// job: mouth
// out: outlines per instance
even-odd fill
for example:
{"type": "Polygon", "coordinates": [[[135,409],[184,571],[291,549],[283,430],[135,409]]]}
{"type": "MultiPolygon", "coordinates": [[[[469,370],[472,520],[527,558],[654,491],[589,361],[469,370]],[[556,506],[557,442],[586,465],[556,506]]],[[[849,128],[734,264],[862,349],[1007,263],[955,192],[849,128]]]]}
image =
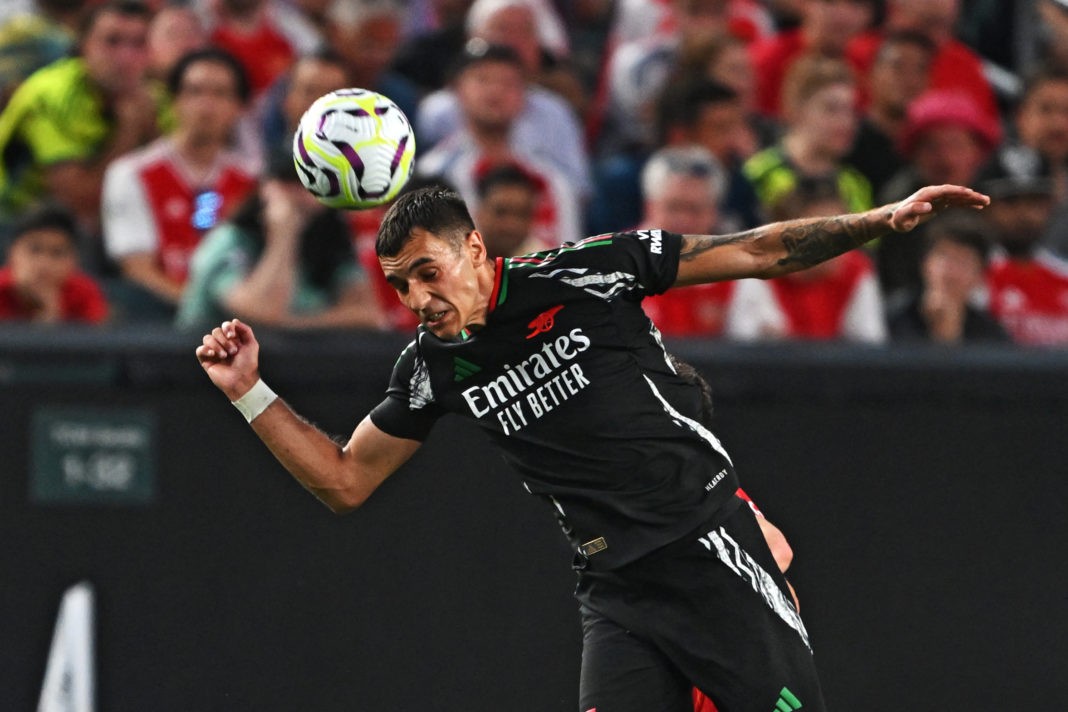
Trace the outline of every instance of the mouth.
{"type": "Polygon", "coordinates": [[[423,315],[422,320],[423,324],[428,328],[433,329],[440,326],[447,316],[448,310],[436,311],[438,312],[427,313],[423,315]]]}

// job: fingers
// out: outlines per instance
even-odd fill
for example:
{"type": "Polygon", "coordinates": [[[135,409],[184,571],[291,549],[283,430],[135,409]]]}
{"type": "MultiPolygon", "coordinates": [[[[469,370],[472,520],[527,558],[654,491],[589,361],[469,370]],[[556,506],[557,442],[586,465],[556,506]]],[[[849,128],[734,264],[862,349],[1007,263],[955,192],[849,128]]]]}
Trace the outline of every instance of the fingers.
{"type": "Polygon", "coordinates": [[[203,361],[208,360],[220,361],[236,355],[240,349],[243,334],[251,335],[251,328],[235,320],[221,322],[220,326],[215,328],[203,337],[201,346],[197,348],[196,353],[198,358],[203,361]]]}

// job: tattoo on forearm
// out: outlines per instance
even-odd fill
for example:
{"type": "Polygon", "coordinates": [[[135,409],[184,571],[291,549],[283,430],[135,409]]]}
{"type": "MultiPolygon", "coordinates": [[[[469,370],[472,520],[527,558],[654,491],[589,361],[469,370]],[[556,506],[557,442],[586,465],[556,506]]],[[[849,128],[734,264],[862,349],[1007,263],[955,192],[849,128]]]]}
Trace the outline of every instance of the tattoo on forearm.
{"type": "Polygon", "coordinates": [[[680,256],[680,261],[692,261],[702,254],[720,246],[746,241],[754,238],[755,230],[745,232],[726,235],[684,235],[680,256]]]}
{"type": "Polygon", "coordinates": [[[864,244],[888,231],[877,229],[877,223],[865,215],[849,215],[794,223],[787,223],[782,226],[781,240],[787,254],[778,260],[778,265],[786,267],[790,266],[809,267],[818,264],[864,244]]]}

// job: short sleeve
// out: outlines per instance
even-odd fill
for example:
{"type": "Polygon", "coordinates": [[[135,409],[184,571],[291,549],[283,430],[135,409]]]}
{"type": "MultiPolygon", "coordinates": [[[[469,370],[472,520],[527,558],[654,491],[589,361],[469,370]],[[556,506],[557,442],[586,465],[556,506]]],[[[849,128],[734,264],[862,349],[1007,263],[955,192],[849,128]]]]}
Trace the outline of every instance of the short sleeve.
{"type": "Polygon", "coordinates": [[[159,243],[156,224],[148,204],[143,187],[133,163],[127,159],[120,158],[111,164],[104,173],[102,196],[102,217],[104,242],[108,255],[114,259],[120,259],[135,253],[153,253],[157,251],[159,243]]]}
{"type": "Polygon", "coordinates": [[[372,424],[391,436],[421,441],[425,440],[433,426],[442,413],[440,406],[435,402],[427,368],[419,353],[417,343],[413,340],[402,353],[395,366],[385,399],[370,412],[372,424]]]}
{"type": "Polygon", "coordinates": [[[677,276],[682,240],[682,235],[656,229],[650,229],[602,235],[588,238],[574,245],[561,248],[543,262],[543,268],[556,275],[559,280],[578,286],[597,296],[608,299],[624,296],[638,300],[650,295],[661,294],[673,285],[677,276]]]}

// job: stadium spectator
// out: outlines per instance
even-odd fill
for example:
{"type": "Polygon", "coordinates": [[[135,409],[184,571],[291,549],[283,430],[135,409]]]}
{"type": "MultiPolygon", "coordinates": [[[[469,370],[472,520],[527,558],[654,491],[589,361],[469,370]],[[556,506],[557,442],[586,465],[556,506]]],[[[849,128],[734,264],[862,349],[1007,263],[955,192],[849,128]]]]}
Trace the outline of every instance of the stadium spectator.
{"type": "MultiPolygon", "coordinates": [[[[537,41],[537,15],[531,0],[493,0],[493,4],[485,4],[488,10],[476,13],[477,7],[472,5],[467,26],[468,36],[488,44],[505,44],[515,51],[524,70],[525,88],[520,113],[515,122],[515,141],[541,156],[566,178],[572,192],[583,202],[589,195],[591,188],[589,160],[581,124],[575,111],[561,95],[536,83],[537,68],[529,66],[531,41],[537,41]],[[502,12],[512,32],[504,37],[498,27],[498,17],[502,12]]],[[[461,127],[465,119],[454,86],[428,94],[420,104],[414,121],[421,150],[425,151],[461,127]]],[[[458,61],[464,62],[462,53],[458,61]]]]}
{"type": "Polygon", "coordinates": [[[1064,0],[1036,0],[1035,5],[1040,21],[1032,27],[1038,31],[1038,42],[1028,43],[1027,50],[1036,51],[1038,63],[1055,67],[1063,71],[1068,71],[1068,3],[1064,0]]]}
{"type": "Polygon", "coordinates": [[[315,100],[330,92],[350,86],[347,76],[345,61],[331,49],[302,56],[296,60],[284,77],[279,80],[271,90],[262,108],[260,120],[260,130],[266,155],[285,149],[291,149],[296,129],[302,116],[315,100]]]}
{"type": "Polygon", "coordinates": [[[1013,116],[1016,140],[1003,145],[998,149],[999,161],[1005,163],[1034,162],[1039,172],[1053,178],[1055,202],[1061,203],[1068,199],[1068,70],[1049,68],[1039,68],[1028,77],[1013,116]]]}
{"type": "Polygon", "coordinates": [[[397,71],[411,80],[424,92],[435,91],[444,88],[448,80],[447,71],[454,58],[460,54],[467,39],[465,19],[472,0],[432,0],[434,20],[433,26],[417,33],[401,45],[393,66],[397,71]]]}
{"type": "Polygon", "coordinates": [[[844,61],[818,55],[808,55],[795,61],[786,76],[783,87],[783,117],[785,121],[785,132],[779,143],[758,153],[745,162],[744,169],[765,208],[770,208],[793,190],[801,179],[828,180],[837,185],[846,212],[859,212],[872,208],[871,186],[861,173],[844,162],[856,135],[858,119],[856,112],[856,85],[852,71],[844,61]]]}
{"type": "Polygon", "coordinates": [[[241,62],[249,78],[254,98],[258,96],[286,71],[297,56],[315,51],[323,45],[323,39],[311,23],[289,4],[275,0],[196,0],[195,5],[204,17],[212,44],[226,50],[241,62]]]}
{"type": "Polygon", "coordinates": [[[1041,244],[1053,210],[1053,185],[1049,178],[1030,171],[1034,165],[998,164],[1000,171],[988,173],[980,185],[991,194],[991,204],[984,216],[992,228],[999,248],[991,260],[987,275],[991,311],[1016,343],[1027,346],[1068,346],[1068,262],[1057,258],[1041,244]]]}
{"type": "Polygon", "coordinates": [[[476,226],[482,235],[489,257],[510,257],[525,254],[543,249],[544,245],[533,240],[532,235],[538,201],[542,187],[538,178],[530,174],[518,165],[505,163],[489,169],[477,178],[478,205],[472,216],[476,226]]]}
{"type": "Polygon", "coordinates": [[[674,3],[661,3],[665,15],[652,32],[643,33],[628,41],[621,41],[612,48],[606,60],[604,86],[605,102],[603,122],[597,138],[598,154],[606,155],[622,152],[647,152],[655,149],[655,108],[657,100],[678,66],[681,58],[692,48],[703,45],[728,32],[728,0],[679,0],[674,3]]]}
{"type": "Polygon", "coordinates": [[[912,32],[899,32],[885,37],[876,55],[867,79],[868,106],[859,126],[855,143],[846,160],[868,178],[874,194],[878,196],[886,183],[906,165],[906,159],[900,152],[898,143],[905,123],[909,104],[926,90],[935,47],[925,35],[912,32]]]}
{"type": "Polygon", "coordinates": [[[36,0],[34,9],[17,13],[0,22],[0,110],[4,107],[17,86],[35,71],[66,56],[74,46],[77,34],[78,20],[86,4],[86,0],[36,0]]]}
{"type": "MultiPolygon", "coordinates": [[[[907,111],[905,125],[899,137],[899,147],[910,163],[887,183],[879,200],[893,201],[905,198],[915,186],[926,185],[929,181],[939,184],[960,181],[971,184],[999,141],[1001,133],[999,124],[989,120],[968,95],[940,90],[929,90],[912,102],[907,111]]],[[[915,290],[920,286],[919,263],[924,225],[918,230],[898,239],[878,242],[875,249],[881,284],[889,300],[894,301],[899,290],[915,290]]]]}
{"type": "Polygon", "coordinates": [[[238,205],[256,184],[255,164],[229,147],[234,131],[251,94],[242,66],[227,52],[212,47],[187,54],[174,67],[168,83],[176,119],[174,131],[146,147],[116,159],[105,172],[103,192],[103,232],[107,255],[118,265],[124,278],[137,289],[124,292],[123,303],[137,314],[157,314],[170,320],[187,281],[190,258],[203,236],[238,205]]]}
{"type": "MultiPolygon", "coordinates": [[[[478,201],[476,182],[480,173],[500,163],[518,163],[541,180],[543,185],[536,212],[533,238],[546,246],[579,239],[581,230],[579,200],[573,186],[542,150],[544,143],[533,146],[524,142],[518,125],[524,104],[524,68],[518,54],[509,46],[487,44],[478,38],[468,42],[453,83],[464,121],[463,126],[429,151],[422,154],[416,166],[419,175],[427,178],[436,177],[455,187],[473,209],[477,209],[478,201]]],[[[553,131],[543,127],[542,132],[552,137],[553,131]]]]}
{"type": "Polygon", "coordinates": [[[329,47],[345,62],[347,86],[363,88],[378,92],[392,99],[407,116],[415,118],[419,100],[419,90],[412,82],[390,68],[400,46],[403,17],[403,8],[389,1],[379,0],[368,3],[355,3],[348,0],[334,0],[327,11],[329,47]]]}
{"type": "MultiPolygon", "coordinates": [[[[700,145],[666,147],[654,153],[642,170],[643,217],[639,230],[661,229],[682,234],[705,234],[719,232],[719,202],[726,183],[725,172],[713,155],[700,145]]],[[[680,288],[643,300],[643,308],[660,331],[667,336],[690,337],[715,337],[723,334],[731,317],[730,308],[735,282],[725,281],[680,288]]]]}
{"type": "MultiPolygon", "coordinates": [[[[839,340],[875,344],[887,341],[887,331],[883,301],[872,262],[864,251],[854,250],[811,268],[766,281],[750,279],[740,281],[736,287],[728,337],[745,340],[839,340]]],[[[845,204],[838,185],[832,180],[802,180],[773,206],[772,217],[775,221],[836,215],[844,212],[845,204]]]]}
{"type": "Polygon", "coordinates": [[[738,231],[754,227],[763,222],[757,194],[742,169],[744,162],[758,149],[757,137],[740,98],[732,89],[710,80],[696,78],[673,83],[660,99],[658,113],[658,132],[661,144],[668,146],[694,144],[702,146],[710,152],[726,172],[726,181],[720,196],[718,228],[727,232],[738,231]]]}
{"type": "MultiPolygon", "coordinates": [[[[721,194],[720,227],[727,231],[743,230],[759,224],[761,211],[755,191],[742,170],[743,161],[756,150],[757,139],[742,102],[732,89],[702,77],[684,75],[667,87],[657,103],[657,145],[662,146],[700,145],[710,151],[727,172],[727,181],[721,194]]],[[[604,158],[596,164],[595,193],[587,208],[587,233],[597,234],[629,228],[643,219],[640,173],[648,155],[644,152],[632,152],[604,158]]]]}
{"type": "Polygon", "coordinates": [[[154,15],[150,24],[147,40],[149,56],[148,77],[165,84],[178,61],[190,52],[205,48],[209,43],[208,33],[200,18],[192,8],[186,5],[165,5],[154,15]]]}
{"type": "MultiPolygon", "coordinates": [[[[800,24],[797,28],[786,30],[754,44],[751,49],[757,85],[756,100],[758,110],[768,116],[777,117],[782,114],[783,86],[791,67],[801,57],[811,54],[853,62],[846,52],[847,43],[869,28],[874,16],[874,0],[801,0],[800,5],[800,24]]],[[[855,69],[861,68],[854,64],[855,69]]]]}
{"type": "Polygon", "coordinates": [[[899,342],[926,342],[950,345],[970,343],[1007,343],[1011,339],[985,307],[985,272],[992,244],[988,227],[981,218],[970,212],[963,211],[959,213],[946,213],[941,221],[932,224],[924,238],[924,251],[920,267],[922,286],[909,294],[908,299],[888,314],[888,325],[892,340],[899,342]]]}
{"type": "Polygon", "coordinates": [[[261,326],[291,329],[370,328],[381,325],[380,313],[353,252],[349,229],[340,213],[324,207],[299,183],[290,152],[273,155],[264,178],[231,219],[217,226],[206,236],[193,256],[189,282],[182,296],[176,320],[178,328],[197,329],[219,322],[225,315],[240,314],[242,319],[261,326]]]}
{"type": "Polygon", "coordinates": [[[95,281],[78,268],[77,227],[72,216],[62,208],[48,206],[36,208],[25,214],[15,226],[5,265],[0,270],[0,319],[36,322],[76,322],[101,323],[106,319],[108,310],[102,291],[95,281]]]}
{"type": "Polygon", "coordinates": [[[885,35],[903,31],[917,32],[925,35],[937,46],[931,69],[930,85],[931,89],[956,91],[968,95],[989,122],[998,120],[999,112],[995,94],[984,73],[982,58],[953,35],[960,16],[960,0],[886,0],[886,21],[882,28],[868,32],[851,42],[847,53],[861,70],[861,77],[868,73],[885,35]]]}
{"type": "MultiPolygon", "coordinates": [[[[35,201],[51,197],[72,211],[85,235],[96,235],[99,225],[100,193],[104,169],[114,158],[150,141],[158,134],[158,104],[149,91],[145,78],[148,56],[145,42],[151,13],[143,4],[130,0],[111,0],[95,7],[83,23],[79,56],[60,60],[34,73],[20,86],[0,116],[0,224],[9,223],[35,201]]],[[[98,257],[96,244],[83,244],[91,267],[98,257]]]]}

